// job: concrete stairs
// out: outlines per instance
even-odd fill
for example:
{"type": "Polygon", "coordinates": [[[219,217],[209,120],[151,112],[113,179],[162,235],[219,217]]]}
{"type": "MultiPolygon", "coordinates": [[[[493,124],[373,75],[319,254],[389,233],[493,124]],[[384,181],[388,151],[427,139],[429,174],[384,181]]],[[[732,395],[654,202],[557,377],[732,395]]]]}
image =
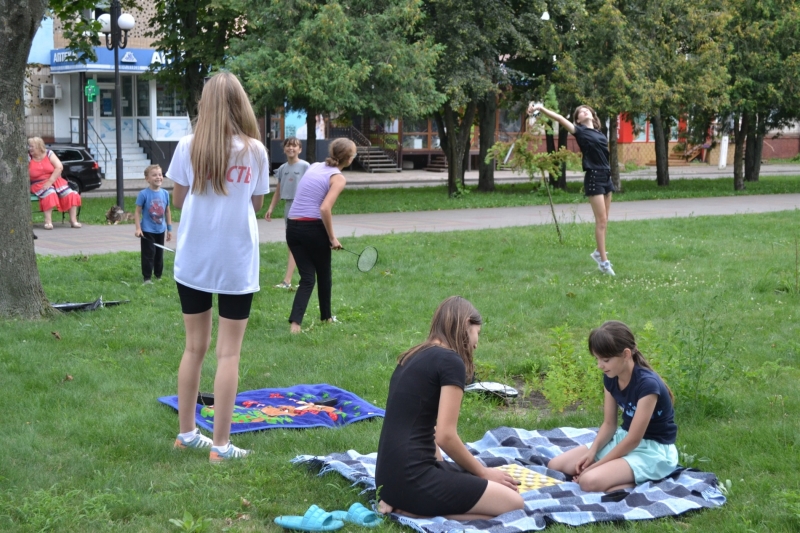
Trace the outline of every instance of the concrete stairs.
{"type": "Polygon", "coordinates": [[[378,147],[374,146],[357,146],[357,156],[356,161],[363,167],[365,171],[372,173],[401,172],[401,168],[389,157],[385,151],[378,147]]]}
{"type": "Polygon", "coordinates": [[[447,172],[448,168],[447,160],[445,156],[442,152],[441,154],[436,154],[432,156],[430,162],[425,170],[432,172],[447,172]]]}
{"type": "MultiPolygon", "coordinates": [[[[124,179],[144,179],[144,169],[152,163],[137,142],[130,142],[128,143],[122,143],[123,175],[124,179]]],[[[104,154],[99,154],[90,148],[104,175],[105,179],[110,180],[116,180],[116,147],[113,142],[112,145],[107,145],[110,155],[109,161],[103,161],[104,154]]],[[[166,168],[162,170],[166,173],[166,168]]]]}

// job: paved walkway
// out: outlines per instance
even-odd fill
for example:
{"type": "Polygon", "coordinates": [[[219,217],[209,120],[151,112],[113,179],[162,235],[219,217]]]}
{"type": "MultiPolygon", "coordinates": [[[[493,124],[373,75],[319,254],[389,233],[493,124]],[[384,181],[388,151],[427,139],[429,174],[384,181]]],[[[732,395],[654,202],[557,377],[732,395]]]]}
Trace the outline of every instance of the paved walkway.
{"type": "MultiPolygon", "coordinates": [[[[423,170],[415,170],[391,173],[372,173],[345,170],[348,189],[372,188],[414,187],[446,185],[448,175],[444,172],[430,172],[423,170]]],[[[670,169],[670,179],[683,179],[704,178],[709,179],[733,177],[733,169],[731,165],[721,171],[716,166],[701,164],[692,164],[684,167],[675,167],[670,169]]],[[[789,175],[800,176],[800,164],[763,164],[761,176],[785,176],[789,175]]],[[[495,171],[495,181],[499,184],[521,183],[530,181],[527,176],[516,174],[510,171],[495,171]]],[[[116,197],[116,182],[112,180],[103,180],[102,188],[83,194],[87,196],[97,196],[116,197]]],[[[655,166],[640,170],[621,174],[621,180],[642,179],[656,179],[655,166]]],[[[123,184],[127,195],[133,195],[148,186],[143,179],[124,179],[123,184]]],[[[465,182],[469,185],[476,185],[478,181],[478,171],[474,170],[465,173],[465,182]]],[[[567,171],[567,181],[580,181],[584,178],[582,172],[567,171]]],[[[172,181],[165,178],[163,187],[167,189],[172,189],[172,181]]],[[[272,177],[273,190],[275,181],[272,177]]]]}
{"type": "MultiPolygon", "coordinates": [[[[342,237],[417,232],[441,232],[549,224],[552,220],[549,205],[517,207],[351,215],[334,215],[337,236],[342,237]]],[[[800,208],[800,194],[789,194],[662,200],[632,201],[612,203],[610,221],[773,212],[800,208]]],[[[134,236],[134,225],[85,225],[80,229],[71,229],[69,225],[55,222],[53,231],[44,231],[41,224],[35,224],[34,229],[39,238],[35,242],[36,253],[51,255],[97,254],[121,251],[139,251],[139,242],[134,236]]],[[[587,202],[555,205],[559,221],[593,222],[591,210],[587,202]]],[[[259,219],[260,242],[283,242],[285,237],[283,220],[269,222],[259,219]]]]}

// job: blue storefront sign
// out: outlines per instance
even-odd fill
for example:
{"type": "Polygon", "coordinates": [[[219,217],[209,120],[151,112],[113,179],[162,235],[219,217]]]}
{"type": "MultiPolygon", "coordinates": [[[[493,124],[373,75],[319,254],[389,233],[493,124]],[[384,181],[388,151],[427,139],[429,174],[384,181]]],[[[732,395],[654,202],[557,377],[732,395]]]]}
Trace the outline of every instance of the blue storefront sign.
{"type": "MultiPolygon", "coordinates": [[[[57,49],[51,51],[51,73],[103,72],[114,72],[114,52],[104,47],[94,47],[98,59],[93,62],[80,63],[76,61],[74,53],[68,49],[57,49]]],[[[166,62],[165,53],[150,49],[121,49],[120,54],[120,62],[119,66],[120,72],[133,73],[143,73],[148,71],[151,65],[160,66],[166,62]]]]}

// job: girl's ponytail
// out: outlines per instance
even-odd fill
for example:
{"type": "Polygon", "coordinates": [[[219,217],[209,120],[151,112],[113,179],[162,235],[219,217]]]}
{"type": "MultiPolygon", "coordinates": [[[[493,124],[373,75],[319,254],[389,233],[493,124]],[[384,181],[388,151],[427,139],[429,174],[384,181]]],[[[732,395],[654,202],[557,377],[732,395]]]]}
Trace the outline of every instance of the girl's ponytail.
{"type": "Polygon", "coordinates": [[[346,161],[351,157],[355,157],[357,151],[355,143],[349,139],[345,138],[337,138],[329,145],[329,155],[325,161],[326,165],[332,167],[338,167],[341,163],[346,161]]]}
{"type": "MultiPolygon", "coordinates": [[[[638,349],[635,345],[632,350],[632,354],[634,362],[637,365],[652,371],[658,374],[652,367],[638,349]]],[[[659,377],[665,385],[668,391],[671,400],[674,405],[675,402],[675,398],[673,393],[668,385],[667,385],[665,380],[659,374],[659,377]]]]}

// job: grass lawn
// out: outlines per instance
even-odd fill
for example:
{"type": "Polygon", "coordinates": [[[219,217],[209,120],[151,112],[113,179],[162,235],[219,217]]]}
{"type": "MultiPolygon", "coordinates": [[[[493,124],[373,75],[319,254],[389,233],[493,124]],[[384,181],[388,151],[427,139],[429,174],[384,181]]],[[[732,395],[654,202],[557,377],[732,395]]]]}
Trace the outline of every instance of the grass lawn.
{"type": "MultiPolygon", "coordinates": [[[[365,213],[425,211],[454,209],[542,205],[548,202],[546,192],[531,183],[498,186],[494,193],[481,193],[470,187],[470,193],[458,198],[447,198],[446,186],[410,188],[345,190],[335,205],[335,214],[358,214],[365,213]]],[[[757,182],[747,183],[747,190],[739,192],[733,191],[733,179],[673,179],[667,188],[658,187],[655,180],[623,180],[624,192],[614,194],[614,202],[619,201],[766,194],[800,193],[800,176],[779,176],[775,177],[763,177],[757,182]]],[[[105,214],[116,199],[84,197],[80,220],[92,224],[106,223],[105,214]]],[[[585,202],[581,182],[568,182],[568,191],[553,190],[553,198],[555,203],[574,203],[585,202]]],[[[126,198],[126,210],[134,212],[136,196],[126,198]]],[[[283,202],[279,202],[273,215],[277,217],[283,217],[283,202]]],[[[265,214],[269,201],[269,196],[259,215],[265,214]]],[[[179,220],[180,211],[173,211],[174,220],[179,220]]]]}
{"type": "MultiPolygon", "coordinates": [[[[286,258],[285,245],[262,246],[262,291],[257,294],[243,349],[239,390],[330,382],[383,407],[397,354],[425,338],[434,307],[446,296],[459,293],[476,304],[486,320],[475,359],[482,378],[517,383],[529,397],[508,406],[469,396],[465,400],[458,429],[465,442],[479,439],[488,429],[503,425],[536,429],[598,426],[602,409],[588,400],[561,413],[531,399],[542,388],[542,377],[575,365],[590,369],[575,377],[561,372],[562,385],[598,391],[603,383],[584,346],[589,330],[607,319],[622,319],[634,329],[644,354],[673,377],[667,381],[677,394],[678,445],[702,468],[732,482],[728,503],[721,508],[645,523],[584,526],[579,531],[635,530],[649,532],[794,532],[800,527],[800,388],[799,298],[796,256],[800,212],[613,223],[607,237],[617,277],[601,277],[589,255],[593,248],[592,224],[565,224],[566,244],[559,244],[552,226],[484,231],[368,237],[382,254],[375,270],[359,274],[350,254],[334,254],[334,312],[342,323],[321,326],[313,298],[302,334],[292,337],[286,320],[294,293],[269,288],[282,276],[286,258]]],[[[381,419],[353,424],[342,429],[276,430],[234,436],[234,444],[256,450],[253,456],[235,464],[211,466],[206,453],[174,452],[171,446],[178,428],[177,413],[155,401],[158,396],[175,394],[177,367],[183,348],[183,327],[175,285],[166,279],[151,286],[141,286],[138,253],[37,258],[47,296],[54,302],[129,299],[129,304],[35,322],[0,321],[2,389],[4,393],[0,471],[0,531],[160,532],[178,530],[168,520],[190,515],[210,519],[207,531],[279,531],[271,521],[278,514],[301,514],[312,504],[335,510],[366,499],[335,473],[322,478],[288,462],[297,455],[354,450],[365,453],[377,450],[381,419]]],[[[211,390],[215,363],[212,353],[206,363],[200,390],[211,390]]],[[[342,243],[357,248],[366,240],[349,238],[342,243]]],[[[573,528],[549,526],[547,531],[572,532],[573,528]]],[[[399,525],[387,524],[379,529],[401,531],[399,525]]]]}

